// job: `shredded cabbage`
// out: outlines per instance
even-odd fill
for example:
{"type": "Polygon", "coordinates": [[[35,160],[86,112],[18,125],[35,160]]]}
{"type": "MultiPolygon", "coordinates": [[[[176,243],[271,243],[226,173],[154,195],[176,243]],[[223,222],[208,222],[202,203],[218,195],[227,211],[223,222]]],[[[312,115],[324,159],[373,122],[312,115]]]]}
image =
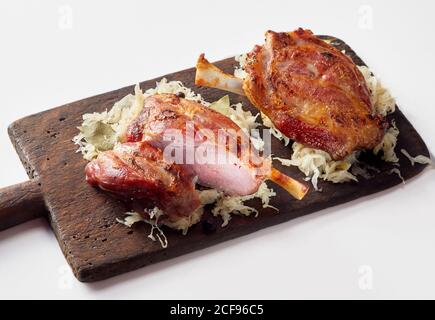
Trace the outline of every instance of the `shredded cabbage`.
{"type": "Polygon", "coordinates": [[[371,101],[374,108],[374,113],[384,116],[395,111],[395,105],[396,103],[394,98],[386,88],[382,86],[381,82],[374,76],[368,67],[364,66],[358,66],[358,68],[363,75],[365,79],[367,85],[371,93],[371,101]]]}
{"type": "Polygon", "coordinates": [[[239,126],[246,134],[250,134],[251,130],[256,128],[260,125],[256,121],[258,114],[255,116],[249,111],[243,110],[243,104],[239,103],[232,105],[230,104],[230,100],[228,95],[226,95],[214,102],[209,105],[210,108],[224,115],[229,118],[239,126]]]}
{"type": "Polygon", "coordinates": [[[244,69],[247,59],[247,54],[243,54],[235,56],[235,60],[239,63],[239,67],[236,67],[234,71],[234,76],[239,78],[244,79],[247,75],[247,74],[244,69]]]}
{"type": "Polygon", "coordinates": [[[401,179],[403,184],[405,184],[405,180],[401,174],[400,170],[398,168],[394,168],[389,171],[390,173],[390,174],[394,173],[401,179]]]}
{"type": "Polygon", "coordinates": [[[383,152],[382,159],[387,162],[397,163],[399,160],[395,152],[395,148],[397,143],[397,138],[399,134],[399,131],[394,121],[393,121],[391,125],[388,129],[383,138],[380,144],[373,149],[373,153],[376,155],[382,150],[383,152]]]}
{"type": "Polygon", "coordinates": [[[249,136],[252,143],[254,147],[258,150],[262,151],[264,148],[264,142],[257,131],[252,130],[257,128],[260,124],[256,121],[258,114],[254,116],[250,111],[245,111],[242,104],[238,103],[233,105],[230,104],[230,100],[228,94],[217,101],[210,104],[209,107],[231,119],[234,122],[249,136]]]}
{"type": "Polygon", "coordinates": [[[231,214],[238,214],[248,216],[254,213],[257,217],[258,211],[254,208],[245,205],[244,202],[255,198],[259,198],[262,202],[263,208],[272,208],[279,212],[278,209],[270,205],[270,198],[276,195],[275,191],[267,186],[267,184],[263,181],[259,188],[255,194],[244,196],[235,196],[231,197],[220,194],[218,198],[215,206],[212,211],[214,216],[220,216],[223,220],[222,228],[227,225],[231,218],[231,214]]]}
{"type": "Polygon", "coordinates": [[[168,244],[168,240],[159,225],[159,219],[164,213],[158,208],[156,207],[146,212],[149,215],[150,219],[146,219],[137,212],[126,212],[124,219],[115,218],[117,222],[125,225],[128,227],[132,227],[132,225],[138,222],[145,222],[151,226],[150,232],[148,236],[153,242],[158,240],[163,248],[167,248],[168,244]]]}
{"type": "Polygon", "coordinates": [[[293,152],[290,159],[285,159],[277,157],[272,158],[279,161],[286,166],[295,166],[308,177],[309,177],[315,190],[320,190],[318,187],[318,179],[321,178],[321,179],[335,183],[340,183],[353,180],[358,181],[354,175],[348,171],[352,164],[356,159],[354,155],[353,155],[342,161],[333,161],[330,155],[324,151],[312,148],[304,147],[301,143],[294,142],[292,146],[293,152]]]}
{"type": "Polygon", "coordinates": [[[419,155],[415,157],[411,156],[405,149],[401,149],[401,153],[405,155],[409,160],[411,163],[413,167],[415,163],[426,164],[428,164],[434,166],[434,162],[429,158],[425,156],[421,155],[419,155]]]}

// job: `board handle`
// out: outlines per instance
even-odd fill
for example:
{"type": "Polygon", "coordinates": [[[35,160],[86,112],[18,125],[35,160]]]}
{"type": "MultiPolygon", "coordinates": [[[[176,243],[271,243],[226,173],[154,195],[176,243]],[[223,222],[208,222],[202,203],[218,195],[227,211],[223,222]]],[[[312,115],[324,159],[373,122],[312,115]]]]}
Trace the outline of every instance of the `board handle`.
{"type": "Polygon", "coordinates": [[[43,195],[41,190],[41,186],[38,178],[0,189],[0,231],[1,231],[24,222],[43,216],[47,211],[45,204],[43,195]]]}

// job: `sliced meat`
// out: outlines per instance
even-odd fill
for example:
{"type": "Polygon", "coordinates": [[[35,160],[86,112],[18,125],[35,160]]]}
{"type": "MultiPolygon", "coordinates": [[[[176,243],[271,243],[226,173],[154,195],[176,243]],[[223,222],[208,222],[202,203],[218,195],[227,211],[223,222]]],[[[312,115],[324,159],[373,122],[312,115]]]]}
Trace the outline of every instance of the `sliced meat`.
{"type": "Polygon", "coordinates": [[[165,213],[170,220],[175,220],[179,217],[189,216],[201,206],[198,193],[195,189],[194,176],[183,168],[176,164],[168,163],[164,160],[162,151],[152,146],[145,141],[117,145],[113,150],[101,153],[97,158],[89,163],[86,168],[86,179],[89,184],[96,186],[121,198],[137,211],[142,212],[146,209],[151,209],[157,206],[165,213]]]}
{"type": "Polygon", "coordinates": [[[126,141],[148,141],[163,150],[172,144],[174,149],[180,148],[183,156],[179,164],[198,177],[198,183],[204,186],[215,188],[229,195],[248,195],[256,192],[260,184],[270,174],[270,161],[260,157],[252,150],[249,138],[232,120],[221,114],[196,102],[181,98],[171,94],[162,94],[148,97],[145,101],[143,111],[127,130],[126,141]],[[177,130],[184,139],[178,144],[171,142],[168,138],[173,130],[177,130]],[[223,142],[218,138],[226,136],[227,140],[223,142]],[[201,152],[211,150],[214,156],[210,157],[211,152],[201,152]],[[227,143],[229,141],[235,141],[235,144],[227,143]],[[194,138],[189,141],[187,137],[194,138]],[[196,155],[192,159],[192,154],[196,155]]]}

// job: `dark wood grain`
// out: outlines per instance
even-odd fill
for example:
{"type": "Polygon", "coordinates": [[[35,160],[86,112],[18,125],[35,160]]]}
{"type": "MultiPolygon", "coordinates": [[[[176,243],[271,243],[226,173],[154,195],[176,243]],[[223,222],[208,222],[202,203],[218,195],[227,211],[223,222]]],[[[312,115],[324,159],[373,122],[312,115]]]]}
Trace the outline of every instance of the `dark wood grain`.
{"type": "MultiPolygon", "coordinates": [[[[39,176],[41,188],[49,213],[48,217],[63,252],[77,278],[82,281],[96,281],[209,246],[323,209],[377,192],[402,183],[395,174],[390,174],[391,166],[381,161],[375,163],[381,172],[371,179],[342,184],[320,183],[323,192],[310,191],[303,201],[294,200],[278,187],[274,187],[278,194],[271,203],[280,209],[279,213],[269,209],[261,209],[257,201],[252,202],[261,212],[258,218],[236,216],[226,228],[220,228],[220,222],[206,212],[205,218],[210,220],[207,225],[200,223],[193,227],[186,236],[166,228],[169,245],[167,249],[162,249],[159,243],[150,241],[147,237],[150,228],[140,224],[131,229],[115,222],[115,218],[124,216],[125,208],[121,203],[85,183],[84,174],[85,162],[71,141],[72,137],[78,133],[76,127],[81,124],[81,114],[108,109],[123,96],[133,92],[133,85],[124,88],[75,102],[41,113],[30,116],[15,122],[9,128],[10,136],[30,178],[39,176]],[[211,233],[208,227],[210,222],[218,227],[211,233]]],[[[429,156],[426,146],[416,131],[399,110],[393,116],[401,133],[397,149],[405,148],[412,154],[421,154],[429,156]]],[[[181,80],[187,87],[191,87],[209,101],[218,100],[224,93],[215,89],[195,87],[194,82],[194,68],[165,76],[169,80],[181,80]]],[[[423,165],[411,166],[408,160],[399,153],[402,176],[407,180],[423,170],[423,165]]],[[[338,39],[331,38],[333,44],[351,56],[358,65],[363,63],[350,48],[338,39]]],[[[291,149],[274,140],[272,150],[276,156],[289,157],[291,149]]],[[[232,72],[235,64],[233,58],[219,61],[217,65],[228,72],[232,72]]],[[[252,111],[257,112],[245,97],[230,94],[232,103],[241,102],[252,111]]],[[[302,174],[296,169],[275,165],[289,175],[302,179],[302,174]]],[[[143,89],[154,87],[158,78],[140,83],[143,89]]]]}
{"type": "Polygon", "coordinates": [[[39,182],[38,178],[28,181],[8,187],[0,189],[0,231],[46,214],[47,210],[45,206],[44,199],[39,182]]]}

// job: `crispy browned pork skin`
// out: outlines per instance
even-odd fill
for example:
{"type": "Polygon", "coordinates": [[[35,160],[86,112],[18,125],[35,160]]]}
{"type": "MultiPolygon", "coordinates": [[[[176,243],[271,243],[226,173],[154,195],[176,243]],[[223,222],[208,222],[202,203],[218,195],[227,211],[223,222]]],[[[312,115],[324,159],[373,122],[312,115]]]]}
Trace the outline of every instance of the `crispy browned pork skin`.
{"type": "Polygon", "coordinates": [[[381,140],[385,133],[386,121],[382,116],[375,115],[370,99],[370,94],[363,76],[351,59],[331,45],[314,36],[310,30],[299,29],[289,33],[266,32],[266,43],[262,46],[257,46],[249,53],[245,69],[248,76],[237,84],[233,76],[224,74],[205,59],[203,55],[198,59],[196,83],[202,85],[224,89],[230,86],[233,93],[242,90],[252,103],[261,111],[268,116],[279,130],[291,139],[308,146],[326,151],[336,160],[344,158],[356,150],[374,148],[381,140]]]}
{"type": "MultiPolygon", "coordinates": [[[[86,178],[89,184],[96,186],[125,200],[137,212],[157,207],[165,213],[164,219],[175,221],[181,217],[188,217],[197,210],[201,210],[199,194],[195,187],[196,182],[203,186],[215,188],[229,195],[248,195],[256,192],[262,181],[270,178],[298,199],[302,199],[308,190],[306,186],[270,167],[270,160],[260,157],[256,152],[245,158],[241,155],[243,138],[241,134],[245,135],[233,121],[221,114],[192,101],[184,99],[172,94],[162,94],[148,97],[144,102],[143,110],[129,126],[124,138],[125,142],[116,146],[113,150],[102,152],[86,166],[86,178]],[[195,157],[192,162],[183,157],[182,162],[174,162],[174,158],[168,159],[164,153],[171,141],[164,139],[169,130],[176,129],[186,138],[187,122],[191,125],[194,135],[194,148],[206,142],[217,146],[213,150],[223,153],[222,162],[199,162],[195,157]],[[211,135],[206,137],[201,135],[203,128],[213,133],[215,137],[219,137],[219,130],[224,129],[230,135],[235,134],[237,149],[228,147],[218,148],[219,139],[212,139],[211,135]]],[[[178,147],[186,154],[187,144],[183,142],[178,147]]]]}
{"type": "MultiPolygon", "coordinates": [[[[204,161],[189,161],[186,157],[182,166],[197,176],[199,185],[215,188],[229,195],[247,195],[255,193],[264,179],[271,179],[280,185],[298,199],[302,199],[308,190],[306,186],[272,168],[269,159],[262,158],[250,148],[249,137],[229,118],[196,102],[182,98],[172,94],[162,94],[148,97],[145,101],[143,111],[129,127],[126,134],[126,140],[131,142],[146,140],[162,149],[168,145],[170,141],[165,141],[164,134],[173,129],[178,130],[186,137],[187,123],[192,127],[195,137],[200,137],[195,142],[195,146],[200,146],[202,142],[206,141],[211,144],[213,149],[216,153],[214,162],[204,161]],[[223,130],[232,139],[237,142],[236,148],[231,148],[226,144],[224,149],[218,146],[223,143],[219,139],[219,130],[223,130]],[[203,136],[208,131],[213,132],[212,138],[203,136]],[[220,162],[216,159],[226,159],[220,162]]],[[[184,142],[182,146],[184,154],[188,143],[184,142]]]]}
{"type": "Polygon", "coordinates": [[[86,168],[86,178],[88,183],[109,192],[126,201],[136,211],[141,212],[145,209],[152,209],[156,206],[165,212],[165,217],[175,221],[179,218],[189,216],[200,207],[199,193],[195,189],[194,176],[179,165],[165,161],[161,150],[154,147],[145,141],[117,145],[113,150],[101,153],[97,158],[89,163],[86,168]]]}

